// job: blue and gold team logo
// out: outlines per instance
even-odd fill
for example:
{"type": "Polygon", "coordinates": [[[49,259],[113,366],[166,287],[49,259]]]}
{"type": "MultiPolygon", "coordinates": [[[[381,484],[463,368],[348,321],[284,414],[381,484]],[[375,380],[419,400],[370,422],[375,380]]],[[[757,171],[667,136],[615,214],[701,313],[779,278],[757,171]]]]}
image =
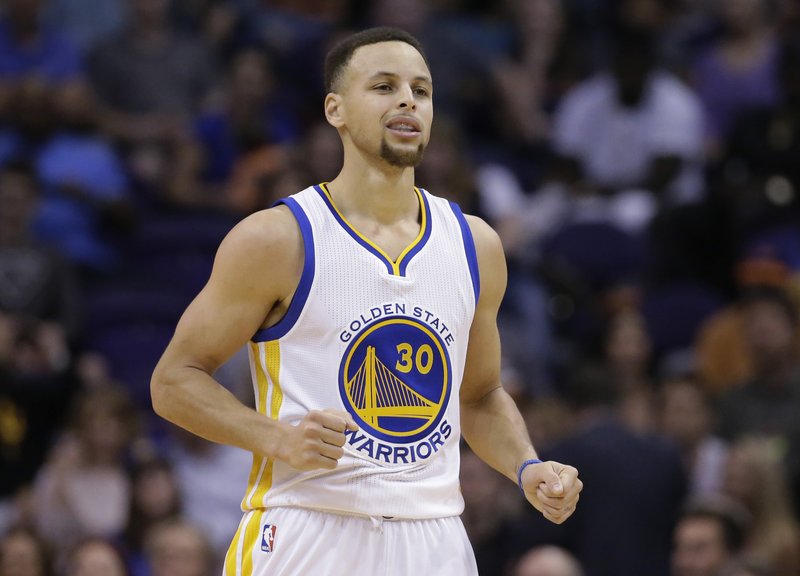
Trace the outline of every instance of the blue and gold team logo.
{"type": "Polygon", "coordinates": [[[349,345],[343,357],[339,377],[339,388],[343,403],[362,429],[379,439],[396,443],[408,443],[416,441],[435,429],[446,408],[451,388],[451,374],[449,356],[438,334],[422,323],[409,317],[388,317],[365,328],[349,345]]]}

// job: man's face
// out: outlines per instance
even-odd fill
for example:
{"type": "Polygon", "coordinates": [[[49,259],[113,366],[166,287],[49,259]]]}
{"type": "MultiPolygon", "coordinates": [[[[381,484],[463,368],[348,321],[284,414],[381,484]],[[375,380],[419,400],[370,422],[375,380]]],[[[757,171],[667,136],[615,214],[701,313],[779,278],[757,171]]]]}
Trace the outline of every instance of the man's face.
{"type": "Polygon", "coordinates": [[[688,518],[681,521],[676,529],[675,538],[675,545],[672,557],[673,576],[715,576],[729,559],[729,554],[726,548],[722,527],[717,521],[711,518],[688,518]]]}
{"type": "Polygon", "coordinates": [[[662,426],[667,435],[673,438],[683,446],[692,446],[699,442],[708,431],[711,425],[709,412],[701,391],[688,382],[676,381],[670,383],[665,389],[664,397],[662,403],[662,426]]]}
{"type": "Polygon", "coordinates": [[[365,154],[378,157],[390,165],[397,167],[412,167],[419,164],[429,139],[433,113],[430,72],[420,53],[410,45],[399,41],[392,41],[363,46],[356,50],[345,70],[338,89],[341,99],[341,109],[343,124],[353,144],[365,154]]]}

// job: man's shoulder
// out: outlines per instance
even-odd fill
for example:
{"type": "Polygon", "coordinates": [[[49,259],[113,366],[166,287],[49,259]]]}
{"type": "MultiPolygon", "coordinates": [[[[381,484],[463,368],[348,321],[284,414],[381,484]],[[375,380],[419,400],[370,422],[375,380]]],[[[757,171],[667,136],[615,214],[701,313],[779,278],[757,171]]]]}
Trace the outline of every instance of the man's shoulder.
{"type": "Polygon", "coordinates": [[[479,253],[486,250],[494,250],[499,249],[502,253],[502,245],[499,235],[489,223],[481,217],[470,213],[463,213],[464,220],[470,231],[476,249],[479,253]]]}
{"type": "Polygon", "coordinates": [[[252,213],[239,222],[232,231],[238,235],[246,237],[248,240],[272,242],[283,239],[293,241],[299,238],[301,234],[299,218],[307,217],[306,209],[309,203],[319,196],[316,186],[311,185],[295,193],[277,200],[273,206],[252,213]]]}
{"type": "Polygon", "coordinates": [[[304,258],[304,245],[300,228],[290,209],[285,204],[253,213],[236,224],[223,240],[217,252],[212,276],[221,280],[219,285],[236,286],[236,291],[249,286],[270,286],[277,289],[280,294],[290,294],[296,285],[304,258]]]}
{"type": "Polygon", "coordinates": [[[228,248],[228,252],[260,254],[264,251],[276,251],[280,252],[294,246],[300,236],[299,226],[295,217],[289,207],[284,204],[258,211],[246,217],[236,224],[223,241],[222,248],[228,248]]]}

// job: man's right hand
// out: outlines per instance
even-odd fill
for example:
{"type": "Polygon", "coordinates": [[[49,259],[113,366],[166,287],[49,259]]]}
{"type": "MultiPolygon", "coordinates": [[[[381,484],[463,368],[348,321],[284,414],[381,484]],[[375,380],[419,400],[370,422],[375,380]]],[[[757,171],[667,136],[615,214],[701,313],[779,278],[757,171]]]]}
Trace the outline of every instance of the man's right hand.
{"type": "Polygon", "coordinates": [[[355,431],[359,429],[351,414],[344,411],[327,409],[319,411],[315,410],[310,412],[295,426],[289,426],[281,446],[278,458],[297,470],[332,469],[336,468],[338,461],[344,454],[343,447],[346,441],[345,430],[355,431]]]}

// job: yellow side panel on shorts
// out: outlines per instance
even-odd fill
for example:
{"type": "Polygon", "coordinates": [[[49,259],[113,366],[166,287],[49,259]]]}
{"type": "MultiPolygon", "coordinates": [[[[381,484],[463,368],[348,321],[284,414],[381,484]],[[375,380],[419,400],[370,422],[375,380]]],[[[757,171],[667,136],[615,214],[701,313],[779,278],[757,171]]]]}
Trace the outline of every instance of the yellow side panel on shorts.
{"type": "Polygon", "coordinates": [[[237,558],[239,547],[239,543],[242,530],[242,524],[241,522],[233,538],[226,555],[224,567],[224,576],[237,576],[237,558]]]}
{"type": "Polygon", "coordinates": [[[244,536],[244,542],[242,558],[242,565],[241,576],[252,576],[253,572],[253,553],[256,542],[259,535],[260,525],[261,513],[252,513],[248,519],[245,527],[244,536]]]}

